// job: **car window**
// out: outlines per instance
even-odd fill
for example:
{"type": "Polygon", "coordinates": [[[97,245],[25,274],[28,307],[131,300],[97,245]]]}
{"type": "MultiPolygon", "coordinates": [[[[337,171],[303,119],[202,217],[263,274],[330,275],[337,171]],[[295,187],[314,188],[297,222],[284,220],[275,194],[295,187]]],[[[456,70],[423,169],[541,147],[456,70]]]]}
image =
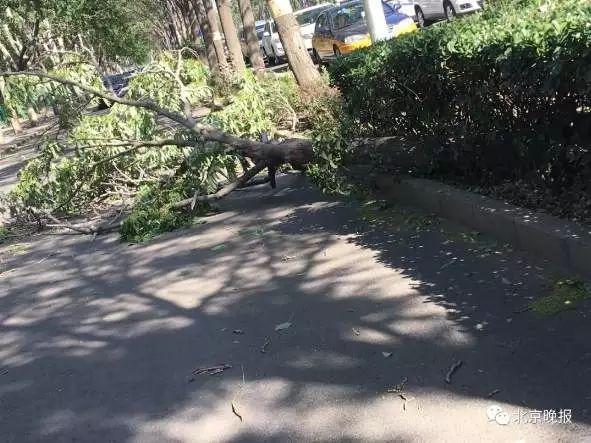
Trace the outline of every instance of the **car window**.
{"type": "Polygon", "coordinates": [[[320,14],[328,8],[332,6],[328,5],[327,6],[318,8],[298,14],[295,14],[297,20],[300,26],[308,25],[314,23],[320,14]]]}
{"type": "MultiPolygon", "coordinates": [[[[386,3],[382,3],[384,14],[388,15],[396,12],[393,6],[386,3]]],[[[399,2],[398,4],[400,4],[399,2]]]]}
{"type": "Polygon", "coordinates": [[[322,34],[326,34],[329,30],[329,25],[328,14],[326,13],[322,13],[318,18],[315,30],[316,33],[322,34]]]}
{"type": "Polygon", "coordinates": [[[331,14],[331,19],[333,24],[333,28],[338,30],[363,20],[365,15],[363,3],[359,3],[351,4],[339,8],[331,14]]]}

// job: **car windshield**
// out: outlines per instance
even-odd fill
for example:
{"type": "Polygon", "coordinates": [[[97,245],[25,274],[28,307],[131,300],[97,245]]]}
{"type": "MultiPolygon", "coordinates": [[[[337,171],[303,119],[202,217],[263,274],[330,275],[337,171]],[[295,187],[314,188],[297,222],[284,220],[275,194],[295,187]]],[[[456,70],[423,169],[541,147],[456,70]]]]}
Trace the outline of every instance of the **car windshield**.
{"type": "Polygon", "coordinates": [[[319,15],[330,6],[321,7],[297,14],[296,12],[296,18],[300,26],[308,25],[314,23],[319,15]]]}
{"type": "MultiPolygon", "coordinates": [[[[334,29],[341,29],[364,20],[365,18],[364,4],[361,2],[349,4],[338,9],[331,14],[331,17],[334,29]]],[[[385,15],[393,14],[393,8],[383,2],[382,4],[385,15]]]]}
{"type": "Polygon", "coordinates": [[[262,40],[264,31],[264,26],[256,28],[257,38],[260,40],[262,40]]]}
{"type": "Polygon", "coordinates": [[[348,26],[363,20],[365,15],[363,3],[355,3],[340,8],[335,11],[332,15],[332,21],[334,29],[340,29],[348,26]]]}

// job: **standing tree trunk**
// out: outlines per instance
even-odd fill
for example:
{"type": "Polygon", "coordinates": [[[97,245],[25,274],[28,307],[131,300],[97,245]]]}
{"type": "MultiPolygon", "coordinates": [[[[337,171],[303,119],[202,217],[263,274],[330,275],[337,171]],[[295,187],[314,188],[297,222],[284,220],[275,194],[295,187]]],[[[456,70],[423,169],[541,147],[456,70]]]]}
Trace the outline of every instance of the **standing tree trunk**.
{"type": "Polygon", "coordinates": [[[261,54],[259,43],[255,27],[255,20],[251,5],[250,0],[238,0],[241,15],[243,23],[243,27],[247,43],[248,56],[254,71],[258,75],[262,74],[265,70],[264,60],[261,54]]]}
{"type": "Polygon", "coordinates": [[[227,60],[222,39],[222,35],[219,31],[216,9],[213,7],[212,0],[202,0],[204,5],[211,34],[213,43],[218,61],[219,68],[222,73],[227,72],[228,68],[227,60]]]}
{"type": "Polygon", "coordinates": [[[237,73],[241,74],[246,68],[235,24],[232,17],[230,1],[228,0],[218,0],[218,9],[221,23],[227,46],[229,51],[232,64],[237,73]]]}
{"type": "Polygon", "coordinates": [[[34,127],[38,125],[39,119],[38,115],[36,111],[33,106],[29,106],[27,109],[27,113],[32,127],[34,127]]]}
{"type": "Polygon", "coordinates": [[[281,41],[288,59],[289,64],[299,86],[303,89],[310,92],[316,87],[321,80],[320,74],[316,69],[309,55],[302,37],[300,33],[299,25],[294,16],[292,8],[289,0],[267,0],[267,4],[275,21],[281,41]]]}
{"type": "Polygon", "coordinates": [[[203,6],[202,0],[193,0],[192,4],[195,12],[204,43],[207,58],[210,69],[215,74],[219,73],[219,66],[211,32],[204,5],[203,6]]]}

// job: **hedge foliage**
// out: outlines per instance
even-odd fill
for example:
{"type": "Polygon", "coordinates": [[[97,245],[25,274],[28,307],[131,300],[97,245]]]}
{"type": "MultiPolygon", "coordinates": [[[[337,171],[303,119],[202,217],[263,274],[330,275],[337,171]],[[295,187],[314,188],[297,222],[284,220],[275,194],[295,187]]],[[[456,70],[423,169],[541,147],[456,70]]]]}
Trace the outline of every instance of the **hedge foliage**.
{"type": "Polygon", "coordinates": [[[453,22],[432,26],[419,32],[373,46],[340,59],[330,68],[331,79],[343,92],[345,111],[352,121],[347,125],[351,136],[379,136],[402,135],[414,137],[431,160],[428,172],[456,176],[475,184],[497,184],[507,181],[524,180],[541,184],[553,192],[563,193],[570,189],[591,196],[591,15],[591,2],[587,0],[511,0],[491,3],[483,13],[469,16],[453,22]]]}

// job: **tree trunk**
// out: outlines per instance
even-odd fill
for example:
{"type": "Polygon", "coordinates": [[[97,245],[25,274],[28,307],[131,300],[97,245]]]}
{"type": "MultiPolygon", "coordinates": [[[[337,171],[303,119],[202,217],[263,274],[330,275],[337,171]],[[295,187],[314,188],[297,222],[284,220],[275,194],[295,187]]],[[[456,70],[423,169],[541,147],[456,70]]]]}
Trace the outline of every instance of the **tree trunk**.
{"type": "Polygon", "coordinates": [[[219,65],[220,71],[225,72],[228,70],[228,65],[221,34],[219,31],[216,9],[213,7],[212,0],[202,0],[204,5],[210,30],[211,30],[212,39],[219,65]]]}
{"type": "Polygon", "coordinates": [[[39,119],[37,113],[33,107],[31,106],[30,105],[27,109],[27,111],[30,123],[31,123],[31,127],[34,127],[38,125],[38,121],[39,119]]]}
{"type": "Polygon", "coordinates": [[[17,135],[21,133],[22,131],[22,126],[18,117],[17,116],[13,116],[11,119],[11,124],[15,135],[17,135]]]}
{"type": "Polygon", "coordinates": [[[255,20],[251,5],[250,0],[238,0],[241,15],[243,23],[243,28],[247,44],[248,55],[255,74],[259,75],[265,71],[264,61],[260,51],[259,41],[256,33],[255,20]]]}
{"type": "Polygon", "coordinates": [[[288,59],[289,64],[299,86],[306,91],[311,92],[317,87],[321,80],[320,74],[315,67],[309,55],[302,37],[298,23],[293,14],[293,11],[289,0],[267,0],[267,4],[275,21],[281,41],[288,59]]]}
{"type": "Polygon", "coordinates": [[[228,0],[218,0],[218,9],[221,23],[228,49],[229,49],[231,61],[234,68],[237,73],[242,73],[246,68],[235,24],[232,17],[230,1],[228,0]]]}
{"type": "Polygon", "coordinates": [[[203,6],[202,0],[194,0],[192,2],[195,14],[197,18],[199,26],[203,39],[207,58],[210,69],[215,74],[219,73],[219,66],[217,56],[215,50],[212,36],[204,5],[203,6]]]}

